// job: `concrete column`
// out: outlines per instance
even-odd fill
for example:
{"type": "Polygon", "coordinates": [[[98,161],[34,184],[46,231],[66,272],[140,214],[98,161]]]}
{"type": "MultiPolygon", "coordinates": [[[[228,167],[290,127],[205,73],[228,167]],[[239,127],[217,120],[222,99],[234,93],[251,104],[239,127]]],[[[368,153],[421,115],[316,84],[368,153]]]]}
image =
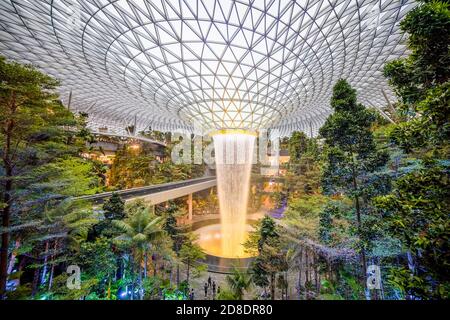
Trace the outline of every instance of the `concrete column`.
{"type": "Polygon", "coordinates": [[[193,193],[189,194],[188,199],[188,215],[189,221],[192,221],[193,219],[193,194],[191,194],[193,193]]]}

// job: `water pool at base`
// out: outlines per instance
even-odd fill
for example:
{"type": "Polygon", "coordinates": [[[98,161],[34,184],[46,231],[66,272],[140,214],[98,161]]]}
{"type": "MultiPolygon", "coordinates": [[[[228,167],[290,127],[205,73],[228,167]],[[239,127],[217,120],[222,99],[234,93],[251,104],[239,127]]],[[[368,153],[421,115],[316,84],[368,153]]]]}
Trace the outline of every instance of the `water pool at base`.
{"type": "MultiPolygon", "coordinates": [[[[215,224],[202,227],[193,232],[198,235],[197,244],[203,249],[206,254],[213,256],[231,259],[237,259],[250,258],[254,256],[246,252],[242,244],[235,245],[235,247],[231,251],[227,249],[229,246],[224,245],[223,241],[229,241],[229,238],[233,235],[227,236],[222,233],[221,224],[215,224]]],[[[255,231],[251,225],[247,225],[246,227],[244,240],[247,240],[250,231],[255,231]]]]}

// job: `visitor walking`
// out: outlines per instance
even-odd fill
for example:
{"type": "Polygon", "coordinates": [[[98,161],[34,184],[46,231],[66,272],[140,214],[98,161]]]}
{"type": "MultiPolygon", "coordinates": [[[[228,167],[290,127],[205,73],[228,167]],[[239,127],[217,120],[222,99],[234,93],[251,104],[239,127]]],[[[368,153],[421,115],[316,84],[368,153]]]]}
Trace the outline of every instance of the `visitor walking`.
{"type": "Polygon", "coordinates": [[[214,280],[212,284],[212,288],[213,296],[217,295],[216,294],[216,284],[214,280]]]}
{"type": "Polygon", "coordinates": [[[207,298],[208,292],[208,283],[205,283],[204,286],[205,300],[207,298]]]}
{"type": "Polygon", "coordinates": [[[218,286],[217,289],[217,294],[219,295],[221,290],[220,286],[218,286]]]}
{"type": "Polygon", "coordinates": [[[208,278],[208,285],[210,288],[212,284],[212,280],[210,275],[208,278]]]}

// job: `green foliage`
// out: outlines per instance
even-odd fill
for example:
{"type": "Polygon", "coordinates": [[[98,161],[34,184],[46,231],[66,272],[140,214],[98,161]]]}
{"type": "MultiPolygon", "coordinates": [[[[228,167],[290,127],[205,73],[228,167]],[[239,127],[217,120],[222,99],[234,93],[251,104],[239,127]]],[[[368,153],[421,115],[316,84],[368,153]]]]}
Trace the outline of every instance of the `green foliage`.
{"type": "Polygon", "coordinates": [[[145,294],[143,276],[146,277],[142,267],[146,268],[147,264],[147,258],[149,253],[156,257],[156,253],[164,254],[167,246],[168,237],[162,227],[164,219],[154,215],[142,200],[136,200],[126,205],[126,213],[127,217],[123,220],[113,220],[113,225],[120,231],[120,235],[113,239],[115,243],[126,251],[131,252],[129,258],[132,272],[134,276],[133,270],[137,270],[135,277],[131,277],[130,282],[132,287],[137,279],[138,291],[138,297],[142,300],[145,294]]]}
{"type": "Polygon", "coordinates": [[[105,218],[109,220],[121,220],[125,218],[125,203],[121,198],[119,194],[115,193],[113,193],[111,197],[103,204],[103,210],[105,218]]]}
{"type": "Polygon", "coordinates": [[[336,227],[335,219],[340,219],[345,215],[342,211],[342,207],[341,203],[337,202],[330,202],[320,211],[319,232],[319,239],[324,243],[329,245],[337,242],[337,236],[335,231],[336,227]]]}
{"type": "Polygon", "coordinates": [[[274,220],[270,217],[269,216],[265,216],[261,221],[261,225],[259,229],[258,251],[260,252],[262,251],[265,244],[272,239],[280,237],[276,229],[276,225],[274,220]]]}
{"type": "Polygon", "coordinates": [[[441,299],[449,297],[450,281],[448,276],[449,256],[449,222],[448,215],[449,200],[448,171],[450,96],[450,5],[447,1],[422,1],[423,3],[411,11],[401,23],[401,29],[409,35],[408,46],[411,55],[388,63],[384,69],[391,85],[401,100],[400,111],[403,117],[401,122],[392,129],[390,136],[393,142],[407,152],[421,159],[416,166],[410,169],[395,182],[393,193],[378,198],[374,201],[384,216],[384,221],[392,237],[398,238],[409,253],[409,270],[402,266],[391,269],[389,282],[400,289],[404,295],[424,299],[441,299]]]}
{"type": "Polygon", "coordinates": [[[341,191],[353,198],[363,195],[365,183],[369,181],[363,181],[362,186],[357,186],[368,174],[373,172],[385,165],[388,159],[388,155],[384,152],[378,151],[371,131],[371,127],[375,120],[373,113],[368,110],[362,105],[357,103],[356,96],[356,91],[344,80],[340,80],[334,87],[331,103],[336,112],[329,117],[324,125],[320,130],[320,134],[325,140],[327,147],[325,156],[326,160],[323,176],[323,187],[325,192],[332,193],[341,191]]]}
{"type": "Polygon", "coordinates": [[[235,295],[232,290],[225,288],[224,289],[223,288],[219,294],[218,292],[217,299],[218,300],[242,300],[235,296],[235,295]]]}
{"type": "Polygon", "coordinates": [[[266,269],[265,266],[265,262],[263,257],[261,256],[257,256],[259,257],[256,257],[252,264],[251,272],[252,282],[257,286],[262,288],[266,288],[270,284],[269,279],[269,274],[266,269]]]}
{"type": "Polygon", "coordinates": [[[162,294],[166,293],[170,293],[170,291],[174,291],[174,287],[171,287],[170,282],[166,279],[165,279],[160,276],[153,276],[145,279],[144,278],[143,285],[144,291],[145,293],[144,300],[159,300],[162,298],[162,294]]]}
{"type": "Polygon", "coordinates": [[[181,181],[202,176],[204,172],[203,166],[182,164],[177,165],[166,159],[161,162],[156,159],[154,152],[151,148],[144,145],[137,150],[126,146],[122,149],[117,151],[109,175],[110,185],[117,188],[124,189],[171,182],[176,181],[181,181]]]}
{"type": "Polygon", "coordinates": [[[118,230],[113,224],[113,220],[122,220],[126,217],[125,210],[125,203],[117,193],[113,193],[111,197],[103,204],[103,217],[92,230],[92,234],[93,238],[101,236],[109,238],[112,238],[118,235],[118,230]]]}
{"type": "Polygon", "coordinates": [[[430,145],[436,147],[443,143],[447,143],[450,136],[449,130],[450,62],[450,11],[449,3],[445,1],[427,1],[411,11],[401,23],[401,29],[408,34],[408,47],[411,53],[408,57],[392,61],[385,66],[385,74],[397,94],[403,103],[400,110],[407,121],[399,124],[393,131],[391,136],[394,141],[408,152],[415,148],[422,148],[430,145]]]}
{"type": "Polygon", "coordinates": [[[102,189],[98,176],[94,172],[94,166],[92,162],[75,157],[66,157],[63,159],[58,159],[51,163],[42,165],[35,169],[30,174],[30,178],[37,178],[33,181],[39,181],[36,183],[32,183],[29,185],[30,189],[39,191],[39,196],[46,192],[50,193],[58,194],[62,196],[78,196],[99,193],[102,189]]]}
{"type": "Polygon", "coordinates": [[[203,260],[207,257],[201,248],[201,247],[194,242],[190,241],[186,241],[181,248],[180,255],[183,261],[187,263],[191,263],[199,260],[203,260]]]}
{"type": "Polygon", "coordinates": [[[289,140],[290,158],[288,169],[285,179],[286,179],[285,190],[290,197],[298,197],[315,193],[318,193],[320,185],[320,168],[318,160],[319,158],[319,147],[316,139],[306,137],[306,135],[302,132],[294,132],[289,140]]]}
{"type": "Polygon", "coordinates": [[[187,281],[189,282],[190,277],[192,271],[194,277],[198,277],[207,270],[207,266],[198,262],[206,259],[206,255],[203,250],[199,245],[195,243],[195,239],[186,239],[181,247],[179,254],[180,259],[187,265],[187,281]]]}
{"type": "Polygon", "coordinates": [[[174,252],[178,255],[181,248],[184,242],[189,238],[186,234],[185,230],[177,224],[177,217],[185,215],[185,211],[181,210],[176,206],[173,206],[166,210],[166,214],[165,221],[163,227],[172,240],[173,244],[173,248],[174,252]]]}
{"type": "Polygon", "coordinates": [[[407,275],[400,269],[393,272],[393,282],[403,291],[407,294],[424,298],[445,298],[449,296],[450,281],[447,271],[450,265],[450,250],[449,246],[450,226],[448,216],[448,209],[450,205],[449,169],[434,161],[426,161],[421,169],[414,171],[403,176],[396,181],[394,193],[375,199],[375,203],[385,214],[384,220],[391,234],[400,239],[405,247],[414,254],[418,268],[417,273],[407,275]],[[417,284],[422,284],[428,288],[416,287],[417,284]],[[420,282],[416,277],[422,278],[420,282]]]}
{"type": "Polygon", "coordinates": [[[84,242],[81,246],[80,251],[77,255],[74,260],[75,263],[80,266],[84,278],[91,280],[96,279],[96,286],[91,290],[95,291],[96,297],[99,299],[108,297],[108,288],[117,268],[116,261],[116,257],[112,250],[110,240],[103,238],[98,238],[93,242],[84,242]]]}
{"type": "Polygon", "coordinates": [[[247,271],[242,271],[235,267],[234,267],[231,275],[227,275],[226,280],[227,283],[234,298],[235,296],[236,300],[242,300],[244,295],[244,292],[250,288],[252,283],[252,279],[251,278],[246,272],[247,271]]]}
{"type": "Polygon", "coordinates": [[[420,298],[428,300],[431,299],[449,299],[450,297],[449,291],[450,287],[449,287],[448,283],[434,283],[422,275],[416,275],[412,273],[410,269],[399,267],[401,268],[392,268],[388,277],[389,283],[400,290],[404,294],[410,295],[415,298],[420,298]]]}
{"type": "Polygon", "coordinates": [[[318,298],[320,300],[344,300],[344,298],[339,294],[337,292],[335,285],[332,281],[328,280],[322,280],[321,283],[321,290],[320,294],[318,298]]]}
{"type": "Polygon", "coordinates": [[[0,56],[0,146],[0,172],[1,176],[0,193],[3,222],[7,236],[2,243],[0,262],[0,295],[3,295],[8,261],[9,238],[20,239],[20,246],[32,248],[29,252],[39,261],[38,253],[50,243],[52,247],[56,243],[63,254],[54,254],[53,259],[61,261],[68,257],[66,250],[77,250],[93,221],[92,212],[86,209],[84,205],[62,200],[72,196],[95,193],[101,190],[101,181],[92,162],[78,158],[85,146],[86,139],[91,138],[85,128],[85,116],[75,116],[60,103],[56,92],[58,81],[42,73],[33,67],[7,61],[0,56]]]}
{"type": "Polygon", "coordinates": [[[42,299],[51,300],[80,300],[87,297],[92,291],[95,286],[98,285],[99,280],[94,278],[92,279],[82,279],[81,284],[81,288],[73,290],[67,287],[68,273],[64,273],[59,275],[54,278],[54,283],[50,292],[42,294],[42,299]]]}
{"type": "MultiPolygon", "coordinates": [[[[361,254],[361,262],[365,271],[365,255],[372,247],[371,242],[375,237],[374,223],[376,217],[368,215],[371,210],[369,202],[374,195],[389,191],[390,181],[389,176],[378,173],[389,161],[389,156],[386,151],[378,150],[372,131],[372,126],[376,123],[376,118],[373,113],[357,102],[356,91],[344,80],[339,80],[333,90],[331,104],[335,111],[326,121],[320,132],[326,143],[325,164],[323,171],[322,183],[324,191],[328,194],[335,195],[343,194],[354,201],[354,209],[355,215],[354,219],[347,220],[350,224],[355,223],[356,228],[350,230],[358,238],[354,246],[361,254]]],[[[332,215],[340,213],[333,208],[327,207],[321,214],[321,227],[319,231],[322,239],[327,243],[331,243],[332,215]]]]}
{"type": "Polygon", "coordinates": [[[386,65],[385,70],[385,74],[398,95],[407,104],[414,104],[423,99],[426,95],[427,90],[437,84],[447,82],[449,78],[450,70],[450,53],[449,49],[450,41],[450,17],[449,4],[442,1],[429,1],[429,2],[418,6],[410,12],[400,24],[402,31],[408,33],[408,47],[411,52],[410,56],[406,58],[401,58],[386,65]]]}
{"type": "Polygon", "coordinates": [[[427,94],[423,100],[416,104],[411,106],[419,116],[408,121],[400,123],[391,130],[390,138],[394,142],[407,152],[412,152],[415,148],[436,147],[443,147],[443,144],[448,143],[450,136],[449,122],[450,106],[450,81],[427,91],[427,94]]]}
{"type": "Polygon", "coordinates": [[[137,250],[137,253],[141,254],[148,244],[164,236],[164,232],[162,229],[163,218],[157,217],[153,215],[143,202],[137,200],[127,207],[127,218],[123,220],[114,220],[113,224],[123,233],[115,239],[118,241],[123,241],[127,243],[137,250]]]}
{"type": "Polygon", "coordinates": [[[303,154],[306,152],[308,144],[308,139],[306,135],[302,132],[297,131],[292,133],[290,138],[289,141],[289,151],[290,159],[291,163],[298,163],[300,160],[303,154]]]}
{"type": "Polygon", "coordinates": [[[69,199],[60,202],[52,206],[48,206],[44,212],[45,216],[41,227],[36,230],[37,234],[32,233],[29,240],[33,243],[43,241],[54,238],[66,238],[65,241],[68,250],[78,251],[81,243],[87,239],[89,230],[99,221],[94,217],[91,206],[87,203],[82,201],[73,201],[69,199]]]}
{"type": "Polygon", "coordinates": [[[328,201],[325,196],[318,194],[312,195],[305,195],[298,198],[292,198],[289,203],[289,205],[285,213],[286,222],[288,226],[295,229],[299,238],[317,239],[317,231],[319,227],[319,215],[323,207],[328,201]]]}
{"type": "Polygon", "coordinates": [[[280,233],[280,228],[271,217],[265,216],[261,221],[254,234],[254,244],[258,250],[258,255],[252,264],[250,273],[253,283],[257,286],[265,288],[268,285],[270,285],[273,300],[275,295],[276,279],[275,277],[278,272],[286,271],[288,267],[285,257],[284,247],[280,233]]]}

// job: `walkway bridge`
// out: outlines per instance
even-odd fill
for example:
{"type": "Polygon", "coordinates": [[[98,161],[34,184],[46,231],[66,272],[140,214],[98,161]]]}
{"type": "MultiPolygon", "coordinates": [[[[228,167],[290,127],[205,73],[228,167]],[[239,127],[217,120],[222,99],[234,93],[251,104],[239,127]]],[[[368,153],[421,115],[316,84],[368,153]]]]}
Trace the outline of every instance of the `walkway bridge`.
{"type": "Polygon", "coordinates": [[[79,200],[83,200],[92,201],[94,205],[101,205],[103,202],[111,197],[113,193],[119,194],[123,200],[128,201],[137,199],[141,199],[154,205],[162,203],[171,200],[183,197],[188,195],[189,218],[192,219],[192,194],[198,192],[209,189],[217,185],[216,177],[203,177],[201,178],[169,183],[143,187],[121,190],[113,192],[107,192],[94,195],[83,196],[76,198],[79,200]]]}

